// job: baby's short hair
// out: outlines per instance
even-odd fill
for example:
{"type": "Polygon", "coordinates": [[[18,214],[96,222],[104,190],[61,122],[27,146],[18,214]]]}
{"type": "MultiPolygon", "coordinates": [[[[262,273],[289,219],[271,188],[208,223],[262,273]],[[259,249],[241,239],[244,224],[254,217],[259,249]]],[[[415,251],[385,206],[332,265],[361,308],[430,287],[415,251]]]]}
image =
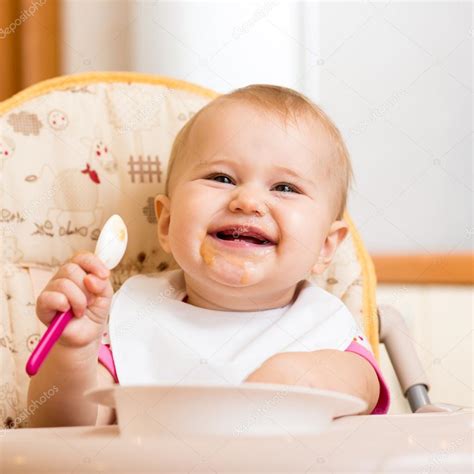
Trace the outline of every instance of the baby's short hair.
{"type": "Polygon", "coordinates": [[[231,100],[241,100],[246,101],[266,112],[273,113],[286,123],[290,120],[296,123],[298,119],[310,117],[320,123],[328,133],[332,143],[332,152],[328,160],[328,175],[331,182],[331,188],[335,188],[336,208],[336,220],[342,219],[347,202],[347,198],[353,177],[353,171],[348,151],[341,134],[339,130],[325,112],[308,98],[295,90],[281,86],[266,84],[252,84],[219,96],[198,111],[181,129],[175,138],[171,150],[165,187],[165,194],[169,196],[170,186],[170,178],[174,167],[179,158],[185,155],[186,146],[191,129],[198,118],[203,112],[220,101],[231,100]]]}

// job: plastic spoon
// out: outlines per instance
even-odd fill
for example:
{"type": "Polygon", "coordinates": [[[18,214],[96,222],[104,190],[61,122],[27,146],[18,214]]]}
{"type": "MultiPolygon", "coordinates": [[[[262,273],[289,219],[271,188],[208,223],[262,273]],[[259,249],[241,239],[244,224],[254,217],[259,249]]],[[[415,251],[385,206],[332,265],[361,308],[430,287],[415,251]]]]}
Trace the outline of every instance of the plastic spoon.
{"type": "MultiPolygon", "coordinates": [[[[114,213],[105,223],[99,236],[94,253],[98,256],[109,270],[111,270],[118,265],[124,254],[127,246],[128,238],[127,228],[122,218],[118,215],[114,213]]],[[[72,308],[64,312],[57,312],[50,324],[27,361],[26,367],[26,371],[29,376],[35,375],[38,371],[51,349],[54,345],[73,316],[72,308]]]]}

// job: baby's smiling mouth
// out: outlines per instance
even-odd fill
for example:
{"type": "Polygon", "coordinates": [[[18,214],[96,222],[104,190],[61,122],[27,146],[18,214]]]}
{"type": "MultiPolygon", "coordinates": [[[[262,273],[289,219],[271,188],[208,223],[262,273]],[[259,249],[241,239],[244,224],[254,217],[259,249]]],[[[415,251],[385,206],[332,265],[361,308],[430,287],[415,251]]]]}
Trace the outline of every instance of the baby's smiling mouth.
{"type": "Polygon", "coordinates": [[[264,247],[276,245],[276,241],[264,231],[255,227],[241,226],[225,226],[227,227],[222,227],[209,233],[210,236],[219,241],[228,245],[232,245],[234,247],[239,247],[246,246],[244,247],[255,246],[264,247]]]}

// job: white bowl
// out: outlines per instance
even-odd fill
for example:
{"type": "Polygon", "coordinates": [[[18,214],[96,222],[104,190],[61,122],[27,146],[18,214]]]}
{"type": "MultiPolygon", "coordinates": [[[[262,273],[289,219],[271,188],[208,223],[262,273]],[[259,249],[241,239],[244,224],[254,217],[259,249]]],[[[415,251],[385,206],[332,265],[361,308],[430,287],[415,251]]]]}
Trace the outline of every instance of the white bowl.
{"type": "Polygon", "coordinates": [[[333,418],[360,413],[367,408],[366,402],[360,399],[343,393],[297,386],[291,386],[261,383],[245,383],[237,385],[171,385],[125,386],[115,385],[111,387],[89,390],[83,395],[92,402],[116,408],[119,428],[122,435],[145,436],[165,434],[187,436],[216,435],[224,436],[299,435],[313,435],[325,431],[329,426],[333,418]]]}

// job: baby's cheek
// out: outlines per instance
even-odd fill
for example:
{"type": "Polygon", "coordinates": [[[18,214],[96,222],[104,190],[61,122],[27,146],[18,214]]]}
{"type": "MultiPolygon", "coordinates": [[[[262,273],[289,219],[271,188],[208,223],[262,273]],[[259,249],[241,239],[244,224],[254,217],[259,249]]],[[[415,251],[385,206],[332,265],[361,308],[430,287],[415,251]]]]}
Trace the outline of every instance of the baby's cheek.
{"type": "MultiPolygon", "coordinates": [[[[284,227],[282,230],[282,238],[279,245],[278,251],[280,258],[292,260],[289,264],[291,270],[304,275],[309,274],[315,262],[317,261],[321,245],[324,240],[318,221],[317,215],[313,212],[309,218],[307,210],[301,209],[292,209],[287,211],[285,218],[283,219],[284,227]]],[[[290,270],[287,267],[286,271],[290,270]]]]}
{"type": "Polygon", "coordinates": [[[312,249],[314,245],[314,241],[317,236],[317,228],[314,223],[316,217],[307,214],[304,210],[292,207],[285,210],[282,213],[280,221],[282,236],[287,245],[291,245],[294,251],[299,251],[306,253],[312,249]]]}
{"type": "Polygon", "coordinates": [[[206,233],[198,224],[199,220],[195,213],[194,207],[183,207],[181,209],[177,207],[176,211],[171,213],[169,236],[169,243],[171,252],[175,259],[181,264],[180,260],[188,259],[190,258],[195,259],[199,258],[199,247],[206,233]]]}

